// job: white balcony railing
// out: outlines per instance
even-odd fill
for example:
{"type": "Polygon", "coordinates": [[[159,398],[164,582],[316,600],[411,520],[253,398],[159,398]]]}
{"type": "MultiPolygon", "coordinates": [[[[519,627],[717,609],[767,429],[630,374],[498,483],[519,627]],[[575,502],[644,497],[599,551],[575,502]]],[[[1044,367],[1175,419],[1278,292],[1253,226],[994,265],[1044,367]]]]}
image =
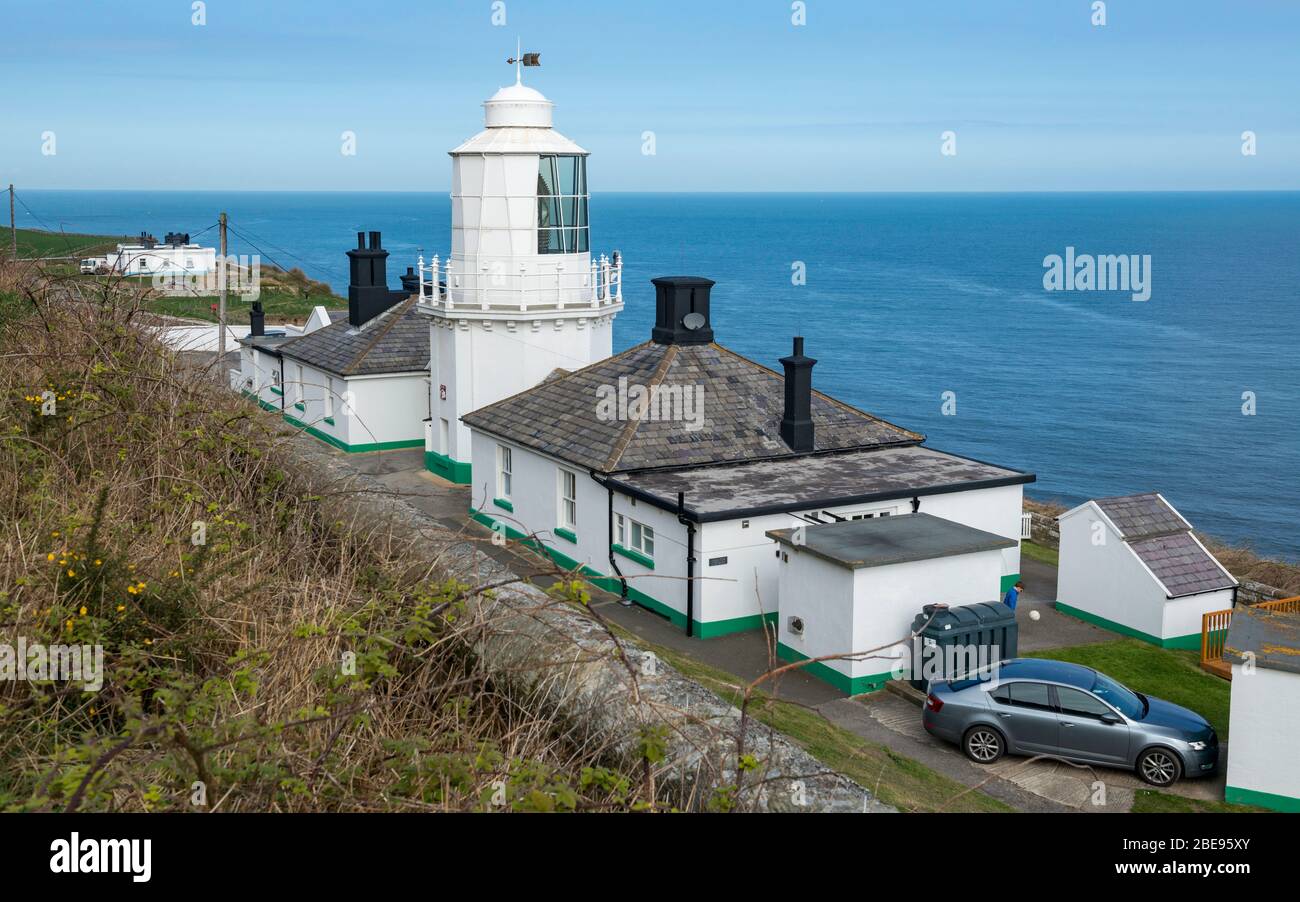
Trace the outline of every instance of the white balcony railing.
{"type": "Polygon", "coordinates": [[[420,307],[428,311],[498,311],[597,310],[622,303],[622,260],[616,251],[612,259],[603,254],[591,261],[590,269],[566,270],[563,264],[542,264],[541,272],[506,272],[494,265],[484,265],[481,271],[467,270],[462,263],[442,262],[436,254],[426,263],[422,254],[418,259],[420,307]]]}

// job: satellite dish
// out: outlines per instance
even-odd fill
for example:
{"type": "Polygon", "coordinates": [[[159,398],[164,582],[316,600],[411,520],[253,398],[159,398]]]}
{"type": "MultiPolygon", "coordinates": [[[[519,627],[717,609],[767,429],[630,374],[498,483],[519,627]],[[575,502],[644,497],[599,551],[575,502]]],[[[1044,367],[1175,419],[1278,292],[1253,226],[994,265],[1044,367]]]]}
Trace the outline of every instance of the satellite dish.
{"type": "Polygon", "coordinates": [[[688,330],[694,331],[703,328],[706,324],[707,320],[703,314],[698,312],[693,312],[686,315],[682,321],[682,325],[688,330]]]}

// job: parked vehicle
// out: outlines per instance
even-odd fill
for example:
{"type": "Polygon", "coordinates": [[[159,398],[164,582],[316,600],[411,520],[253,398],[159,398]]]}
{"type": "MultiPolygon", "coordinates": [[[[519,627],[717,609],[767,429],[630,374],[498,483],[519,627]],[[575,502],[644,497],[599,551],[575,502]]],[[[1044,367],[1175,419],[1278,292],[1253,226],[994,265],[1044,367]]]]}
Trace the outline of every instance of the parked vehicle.
{"type": "Polygon", "coordinates": [[[1212,775],[1218,767],[1219,743],[1215,731],[1201,715],[1172,703],[1138,693],[1090,667],[1058,661],[1020,658],[1001,662],[996,669],[976,677],[932,684],[923,713],[923,725],[932,735],[960,745],[967,757],[979,764],[992,764],[1005,754],[1054,756],[1078,762],[1135,770],[1140,779],[1155,786],[1166,787],[1180,779],[1212,775]]]}
{"type": "Polygon", "coordinates": [[[104,274],[108,273],[107,259],[102,256],[97,258],[88,258],[80,260],[79,267],[80,274],[104,274]]]}

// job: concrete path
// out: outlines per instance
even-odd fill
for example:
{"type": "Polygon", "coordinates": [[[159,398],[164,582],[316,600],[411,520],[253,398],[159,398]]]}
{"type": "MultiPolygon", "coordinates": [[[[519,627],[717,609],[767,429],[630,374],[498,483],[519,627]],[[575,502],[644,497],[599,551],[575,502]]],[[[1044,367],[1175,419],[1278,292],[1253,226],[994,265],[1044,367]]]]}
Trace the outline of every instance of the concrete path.
{"type": "Polygon", "coordinates": [[[1021,555],[1021,575],[1025,587],[1017,606],[1018,651],[1022,653],[1042,651],[1047,649],[1110,641],[1119,638],[1116,634],[1060,613],[1053,606],[1056,600],[1057,568],[1052,565],[1021,555]],[[1037,612],[1040,619],[1034,621],[1031,612],[1037,612]]]}

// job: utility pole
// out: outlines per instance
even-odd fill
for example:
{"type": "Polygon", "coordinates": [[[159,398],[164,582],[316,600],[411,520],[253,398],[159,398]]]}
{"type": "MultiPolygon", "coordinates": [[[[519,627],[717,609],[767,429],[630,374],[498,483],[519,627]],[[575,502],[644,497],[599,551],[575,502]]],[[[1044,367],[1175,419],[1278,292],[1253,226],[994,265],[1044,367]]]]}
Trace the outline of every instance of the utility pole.
{"type": "Polygon", "coordinates": [[[9,193],[9,208],[11,224],[11,240],[12,258],[17,261],[17,246],[14,199],[14,187],[11,182],[8,187],[9,193]]]}
{"type": "Polygon", "coordinates": [[[220,248],[218,264],[219,268],[219,296],[218,319],[219,330],[218,345],[219,359],[224,358],[226,351],[226,312],[228,268],[226,263],[227,251],[227,215],[224,211],[219,214],[219,244],[220,248]]]}

